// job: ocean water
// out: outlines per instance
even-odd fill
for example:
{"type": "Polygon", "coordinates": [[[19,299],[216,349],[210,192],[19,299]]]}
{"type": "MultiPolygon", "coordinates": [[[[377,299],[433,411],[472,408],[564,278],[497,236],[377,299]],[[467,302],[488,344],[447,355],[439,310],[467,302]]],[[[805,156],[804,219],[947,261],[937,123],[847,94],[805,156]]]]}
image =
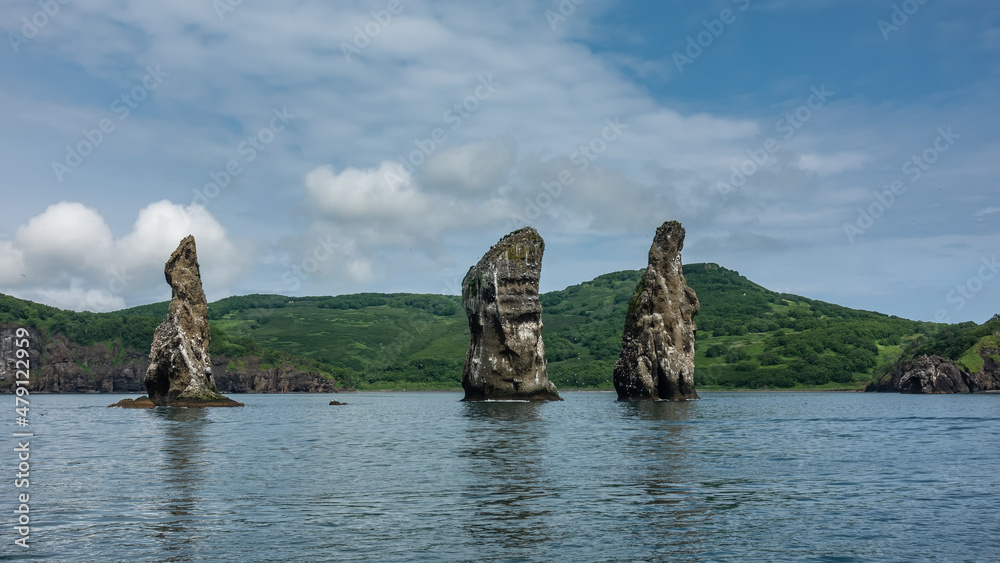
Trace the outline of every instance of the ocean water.
{"type": "Polygon", "coordinates": [[[701,401],[678,403],[619,403],[607,393],[565,393],[561,403],[461,403],[456,393],[362,393],[341,395],[234,395],[246,408],[126,410],[104,408],[121,395],[32,395],[31,412],[30,549],[14,546],[16,439],[0,455],[3,522],[0,559],[68,561],[825,561],[1000,561],[1000,395],[928,396],[816,393],[704,393],[701,401]],[[348,406],[328,406],[334,397],[348,406]]]}

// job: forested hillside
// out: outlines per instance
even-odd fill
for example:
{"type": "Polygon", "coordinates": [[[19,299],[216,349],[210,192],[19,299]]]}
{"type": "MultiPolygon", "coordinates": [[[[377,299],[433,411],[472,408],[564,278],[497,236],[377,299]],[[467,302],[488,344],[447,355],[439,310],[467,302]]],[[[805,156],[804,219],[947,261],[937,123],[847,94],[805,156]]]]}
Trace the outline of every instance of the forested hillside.
{"type": "MultiPolygon", "coordinates": [[[[210,304],[213,355],[252,359],[266,365],[293,364],[321,372],[358,389],[437,389],[458,387],[469,336],[466,316],[458,296],[367,293],[341,296],[291,297],[276,295],[251,295],[226,298],[210,304]]],[[[797,296],[772,292],[715,263],[684,265],[684,273],[702,303],[697,317],[696,382],[699,388],[726,388],[859,387],[872,378],[877,366],[896,360],[908,342],[929,343],[926,336],[936,335],[934,342],[970,341],[964,325],[949,327],[842,307],[797,296]]],[[[610,389],[612,368],[618,354],[627,305],[642,271],[610,273],[584,283],[542,295],[545,346],[550,378],[560,388],[610,389]]],[[[0,295],[0,322],[26,325],[62,333],[79,344],[114,343],[140,351],[148,351],[154,329],[166,313],[167,303],[157,303],[106,314],[74,313],[0,295]]]]}

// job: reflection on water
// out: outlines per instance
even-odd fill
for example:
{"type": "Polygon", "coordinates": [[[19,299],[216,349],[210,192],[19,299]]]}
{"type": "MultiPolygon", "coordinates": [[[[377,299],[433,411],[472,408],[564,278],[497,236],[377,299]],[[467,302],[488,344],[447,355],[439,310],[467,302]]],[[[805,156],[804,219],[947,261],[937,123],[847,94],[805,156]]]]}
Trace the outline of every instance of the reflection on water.
{"type": "Polygon", "coordinates": [[[696,411],[698,403],[697,401],[620,401],[616,404],[621,408],[622,418],[627,419],[637,418],[645,420],[668,421],[689,421],[696,411]]]}
{"type": "Polygon", "coordinates": [[[203,440],[204,425],[209,422],[206,409],[195,408],[159,407],[149,411],[161,428],[163,464],[160,473],[163,477],[163,484],[159,487],[164,496],[159,499],[157,510],[162,516],[153,529],[153,536],[161,541],[165,561],[193,561],[197,552],[199,541],[205,539],[204,532],[199,530],[198,523],[204,502],[201,491],[206,472],[211,471],[211,464],[206,461],[203,440]]]}
{"type": "Polygon", "coordinates": [[[699,480],[694,463],[698,445],[692,431],[699,404],[692,401],[638,401],[620,403],[621,417],[637,424],[632,431],[633,438],[622,443],[622,454],[633,469],[627,476],[628,484],[642,492],[634,506],[633,517],[644,525],[632,527],[635,542],[655,552],[669,553],[674,557],[695,555],[704,552],[710,538],[705,524],[710,518],[710,510],[701,491],[694,484],[699,480]]]}
{"type": "Polygon", "coordinates": [[[568,393],[561,403],[459,403],[459,393],[357,393],[346,407],[329,407],[327,397],[277,395],[252,397],[245,409],[143,411],[105,408],[109,399],[99,396],[41,396],[32,461],[32,524],[37,506],[38,543],[27,554],[0,552],[0,560],[34,558],[50,561],[208,562],[307,561],[922,561],[934,556],[951,561],[1000,561],[996,537],[1000,490],[995,471],[1000,462],[1000,396],[935,396],[848,394],[706,394],[700,402],[619,404],[611,394],[568,393]]]}
{"type": "Polygon", "coordinates": [[[474,517],[466,525],[468,536],[486,552],[520,553],[527,556],[551,540],[549,524],[546,519],[550,514],[543,501],[550,489],[542,463],[547,435],[542,419],[542,410],[547,405],[537,402],[463,402],[463,414],[467,423],[458,452],[459,458],[466,461],[472,488],[464,493],[465,498],[474,508],[474,517]]]}

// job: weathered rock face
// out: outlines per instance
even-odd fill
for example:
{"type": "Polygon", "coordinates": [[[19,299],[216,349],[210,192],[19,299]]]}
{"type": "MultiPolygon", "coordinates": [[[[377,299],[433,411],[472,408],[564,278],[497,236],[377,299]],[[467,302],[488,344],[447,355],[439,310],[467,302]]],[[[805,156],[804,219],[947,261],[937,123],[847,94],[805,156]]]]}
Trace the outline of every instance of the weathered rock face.
{"type": "MultiPolygon", "coordinates": [[[[146,391],[144,377],[149,365],[149,355],[113,344],[100,343],[86,346],[67,340],[62,334],[29,329],[29,353],[32,393],[141,393],[146,391]]],[[[316,371],[303,371],[290,365],[264,368],[256,356],[233,359],[226,356],[213,356],[212,360],[213,376],[219,391],[225,393],[281,393],[314,392],[325,393],[351,391],[346,388],[338,387],[337,382],[316,371]]],[[[0,357],[10,359],[5,363],[0,363],[0,393],[12,393],[15,388],[14,344],[16,325],[0,324],[0,357]]]]}
{"type": "Polygon", "coordinates": [[[470,344],[464,367],[462,385],[466,392],[464,400],[516,399],[527,400],[561,400],[554,385],[548,380],[542,337],[541,305],[538,292],[544,243],[538,232],[528,226],[507,235],[487,252],[479,262],[469,270],[463,281],[463,304],[469,319],[471,335],[470,344]]]}
{"type": "Polygon", "coordinates": [[[984,360],[984,366],[981,372],[972,375],[976,380],[975,386],[979,388],[978,392],[1000,392],[1000,362],[996,358],[1000,357],[1000,348],[985,348],[980,351],[981,356],[984,360]]]}
{"type": "Polygon", "coordinates": [[[213,375],[220,390],[233,393],[326,393],[350,391],[350,389],[337,387],[337,382],[317,372],[306,372],[287,364],[283,364],[270,368],[261,367],[259,358],[252,356],[245,357],[238,362],[233,362],[224,356],[213,358],[213,375]]]}
{"type": "Polygon", "coordinates": [[[970,391],[961,368],[954,361],[936,356],[922,356],[900,364],[898,371],[899,377],[896,388],[902,393],[969,393],[970,391]]]}
{"type": "Polygon", "coordinates": [[[194,237],[190,235],[182,240],[167,262],[164,271],[166,280],[172,287],[172,297],[166,318],[155,332],[145,379],[146,390],[152,403],[158,406],[226,406],[226,401],[236,406],[241,404],[223,397],[218,391],[212,373],[209,352],[210,334],[207,303],[202,287],[194,237]]]}
{"type": "Polygon", "coordinates": [[[671,220],[658,228],[649,253],[649,264],[630,301],[623,334],[621,352],[613,371],[613,382],[620,400],[686,400],[699,398],[694,387],[694,349],[696,326],[693,319],[700,307],[696,294],[687,284],[682,272],[681,257],[685,232],[680,223],[671,220]]]}
{"type": "Polygon", "coordinates": [[[989,357],[995,350],[982,350],[985,363],[984,368],[981,372],[971,373],[954,361],[934,355],[924,355],[901,362],[895,369],[891,375],[869,385],[865,390],[871,392],[896,392],[914,394],[976,393],[1000,390],[1000,371],[996,362],[989,357]]]}

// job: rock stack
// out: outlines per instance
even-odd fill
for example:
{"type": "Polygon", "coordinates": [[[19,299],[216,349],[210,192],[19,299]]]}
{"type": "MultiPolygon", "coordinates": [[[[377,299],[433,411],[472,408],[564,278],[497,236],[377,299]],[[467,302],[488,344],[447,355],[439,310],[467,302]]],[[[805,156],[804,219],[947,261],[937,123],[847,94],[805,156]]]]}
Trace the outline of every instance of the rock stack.
{"type": "Polygon", "coordinates": [[[166,319],[155,331],[149,359],[150,363],[145,376],[145,383],[149,399],[153,405],[196,407],[219,406],[244,406],[219,393],[213,378],[209,354],[210,334],[207,302],[202,287],[194,237],[190,235],[182,240],[167,262],[164,271],[166,279],[173,291],[166,319]]]}
{"type": "Polygon", "coordinates": [[[613,381],[619,400],[681,400],[698,399],[694,384],[694,350],[696,326],[693,319],[700,307],[695,291],[687,285],[682,271],[681,258],[685,231],[679,222],[671,221],[663,224],[657,230],[650,250],[648,267],[640,280],[630,301],[624,328],[620,355],[614,367],[613,381]]]}
{"type": "Polygon", "coordinates": [[[544,243],[540,235],[533,228],[527,227],[507,235],[488,251],[478,263],[470,269],[463,281],[462,289],[463,305],[468,316],[471,334],[470,345],[463,371],[462,385],[465,390],[465,401],[490,400],[561,400],[554,385],[548,380],[542,337],[541,305],[538,292],[544,243]]]}

